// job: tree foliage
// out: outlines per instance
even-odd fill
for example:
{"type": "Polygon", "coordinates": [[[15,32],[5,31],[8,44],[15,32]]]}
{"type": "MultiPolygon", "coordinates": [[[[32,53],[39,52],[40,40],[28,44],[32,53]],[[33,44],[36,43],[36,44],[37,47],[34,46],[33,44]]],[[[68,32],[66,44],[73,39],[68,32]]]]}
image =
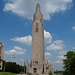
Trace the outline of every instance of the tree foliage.
{"type": "Polygon", "coordinates": [[[64,70],[64,75],[75,75],[75,52],[71,51],[67,52],[68,53],[64,56],[67,58],[63,60],[64,64],[64,68],[65,72],[64,70]]]}
{"type": "MultiPolygon", "coordinates": [[[[24,72],[24,66],[22,66],[18,64],[15,63],[17,62],[5,62],[5,72],[9,72],[16,73],[24,72]]],[[[25,69],[26,71],[26,66],[25,69]]]]}

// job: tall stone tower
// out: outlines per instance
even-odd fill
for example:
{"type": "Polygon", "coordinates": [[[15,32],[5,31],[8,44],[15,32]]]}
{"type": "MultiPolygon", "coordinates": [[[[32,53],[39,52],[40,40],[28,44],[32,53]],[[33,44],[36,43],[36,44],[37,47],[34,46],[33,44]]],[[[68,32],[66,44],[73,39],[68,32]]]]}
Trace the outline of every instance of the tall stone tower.
{"type": "MultiPolygon", "coordinates": [[[[38,67],[43,67],[43,64],[42,64],[44,61],[44,33],[43,20],[43,16],[41,12],[40,11],[40,6],[38,3],[36,6],[36,11],[34,15],[33,16],[32,32],[32,60],[33,72],[37,72],[41,71],[41,68],[38,67]],[[40,70],[39,71],[39,69],[40,69],[40,70]]],[[[43,72],[43,71],[42,70],[42,72],[43,72]]]]}
{"type": "Polygon", "coordinates": [[[0,70],[2,70],[3,65],[2,67],[3,64],[3,60],[2,62],[3,56],[3,46],[1,41],[0,44],[0,70]]]}
{"type": "Polygon", "coordinates": [[[40,4],[37,4],[36,7],[36,11],[34,15],[33,16],[32,29],[32,59],[30,63],[29,64],[27,60],[27,73],[35,74],[39,74],[40,75],[40,74],[49,73],[51,70],[53,72],[51,64],[50,66],[46,60],[45,62],[44,55],[44,29],[43,20],[43,16],[40,10],[40,4]]]}
{"type": "Polygon", "coordinates": [[[43,20],[43,16],[41,12],[40,11],[40,6],[41,5],[37,4],[36,9],[36,11],[34,15],[33,16],[32,32],[32,62],[36,62],[36,64],[39,63],[43,63],[44,59],[44,33],[43,20]]]}

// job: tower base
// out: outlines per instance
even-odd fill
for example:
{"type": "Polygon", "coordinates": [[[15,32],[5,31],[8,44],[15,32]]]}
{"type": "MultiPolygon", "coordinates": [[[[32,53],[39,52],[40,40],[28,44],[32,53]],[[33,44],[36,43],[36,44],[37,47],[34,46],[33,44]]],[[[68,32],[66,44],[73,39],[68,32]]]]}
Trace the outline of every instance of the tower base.
{"type": "Polygon", "coordinates": [[[46,61],[45,61],[42,63],[32,63],[32,61],[29,63],[27,60],[27,67],[26,65],[27,69],[27,74],[36,75],[42,75],[51,73],[54,74],[53,69],[51,64],[47,64],[49,63],[46,61]]]}

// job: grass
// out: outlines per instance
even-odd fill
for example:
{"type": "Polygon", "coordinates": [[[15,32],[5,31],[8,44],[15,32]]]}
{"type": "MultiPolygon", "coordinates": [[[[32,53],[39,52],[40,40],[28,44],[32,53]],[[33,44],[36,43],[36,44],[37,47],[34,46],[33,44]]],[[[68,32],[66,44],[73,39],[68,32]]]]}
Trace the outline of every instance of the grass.
{"type": "MultiPolygon", "coordinates": [[[[18,75],[13,73],[7,72],[0,72],[0,75],[18,75]]],[[[53,75],[64,75],[60,73],[56,74],[53,75]]],[[[26,74],[25,73],[25,75],[26,75],[26,74]]]]}
{"type": "Polygon", "coordinates": [[[16,75],[14,73],[4,72],[0,72],[0,75],[16,75]]]}
{"type": "Polygon", "coordinates": [[[56,74],[53,75],[64,75],[60,73],[56,74]]]}

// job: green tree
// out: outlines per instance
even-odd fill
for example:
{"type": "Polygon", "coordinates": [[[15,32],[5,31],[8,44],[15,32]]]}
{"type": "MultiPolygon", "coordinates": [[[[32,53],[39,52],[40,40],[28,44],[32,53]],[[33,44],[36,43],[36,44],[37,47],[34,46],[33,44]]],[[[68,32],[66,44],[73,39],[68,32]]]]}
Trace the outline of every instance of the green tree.
{"type": "Polygon", "coordinates": [[[17,62],[5,62],[5,72],[9,72],[16,73],[24,72],[24,66],[22,66],[18,64],[15,63],[17,62]]]}
{"type": "Polygon", "coordinates": [[[66,55],[63,55],[67,58],[63,60],[64,64],[63,62],[64,66],[64,71],[65,69],[64,74],[65,75],[75,75],[75,52],[71,51],[69,51],[69,53],[68,51],[66,55]]]}

